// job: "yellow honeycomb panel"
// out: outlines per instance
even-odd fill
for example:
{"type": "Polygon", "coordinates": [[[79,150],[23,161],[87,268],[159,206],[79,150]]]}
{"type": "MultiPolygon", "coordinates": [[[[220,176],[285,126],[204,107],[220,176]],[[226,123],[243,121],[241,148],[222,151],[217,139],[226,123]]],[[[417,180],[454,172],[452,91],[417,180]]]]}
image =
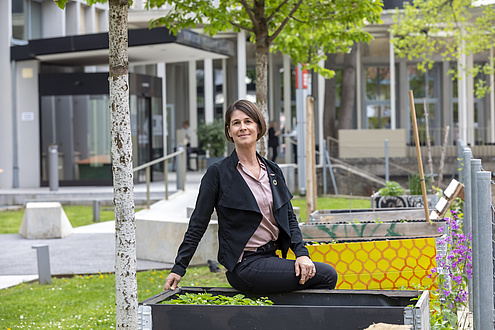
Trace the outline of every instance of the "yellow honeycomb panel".
{"type": "MultiPolygon", "coordinates": [[[[406,239],[326,244],[307,246],[312,260],[326,263],[332,265],[340,276],[336,289],[363,289],[367,290],[380,289],[388,289],[393,290],[412,287],[419,285],[430,287],[434,285],[434,279],[428,277],[431,268],[436,267],[436,251],[435,238],[428,238],[406,239]]],[[[294,259],[294,256],[290,250],[288,257],[294,259]]]]}

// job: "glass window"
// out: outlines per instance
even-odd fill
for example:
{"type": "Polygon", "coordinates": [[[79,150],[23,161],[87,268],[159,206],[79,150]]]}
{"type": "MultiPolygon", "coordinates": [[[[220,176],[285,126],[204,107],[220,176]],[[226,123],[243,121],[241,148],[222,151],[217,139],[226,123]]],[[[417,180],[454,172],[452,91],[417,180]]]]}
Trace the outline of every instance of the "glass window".
{"type": "Polygon", "coordinates": [[[27,40],[38,39],[42,37],[42,2],[38,0],[24,1],[26,0],[12,0],[12,31],[14,39],[27,40]]]}
{"type": "Polygon", "coordinates": [[[369,67],[365,68],[365,88],[366,92],[365,107],[365,127],[369,129],[377,129],[390,128],[391,122],[390,90],[390,68],[387,66],[382,66],[378,67],[369,67]]]}
{"type": "Polygon", "coordinates": [[[66,96],[41,96],[41,136],[42,158],[42,181],[47,181],[47,161],[46,156],[49,145],[56,144],[58,148],[59,158],[59,180],[64,181],[99,181],[112,179],[110,155],[111,142],[110,137],[110,117],[108,109],[108,95],[70,95],[66,96]]]}

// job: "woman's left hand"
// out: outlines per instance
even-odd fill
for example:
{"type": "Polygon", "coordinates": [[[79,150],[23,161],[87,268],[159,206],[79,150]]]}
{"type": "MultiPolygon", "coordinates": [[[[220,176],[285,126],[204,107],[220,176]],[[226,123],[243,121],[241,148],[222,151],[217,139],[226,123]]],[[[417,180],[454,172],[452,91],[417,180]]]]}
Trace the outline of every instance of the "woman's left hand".
{"type": "Polygon", "coordinates": [[[307,281],[315,276],[316,272],[316,268],[314,264],[309,257],[305,256],[301,256],[296,259],[295,264],[295,274],[296,276],[300,276],[300,281],[298,282],[302,285],[307,281]]]}

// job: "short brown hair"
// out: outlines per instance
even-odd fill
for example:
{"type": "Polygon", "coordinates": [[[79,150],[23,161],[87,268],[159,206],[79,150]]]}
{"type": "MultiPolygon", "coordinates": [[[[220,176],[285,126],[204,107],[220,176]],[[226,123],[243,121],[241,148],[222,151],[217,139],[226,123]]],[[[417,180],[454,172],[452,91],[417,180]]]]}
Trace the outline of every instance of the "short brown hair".
{"type": "Polygon", "coordinates": [[[257,141],[266,133],[266,123],[263,115],[257,106],[253,103],[245,99],[241,99],[231,104],[227,109],[225,115],[225,136],[229,142],[234,143],[234,140],[229,135],[229,129],[231,117],[232,114],[235,110],[239,110],[243,112],[256,122],[258,126],[258,131],[257,141]]]}

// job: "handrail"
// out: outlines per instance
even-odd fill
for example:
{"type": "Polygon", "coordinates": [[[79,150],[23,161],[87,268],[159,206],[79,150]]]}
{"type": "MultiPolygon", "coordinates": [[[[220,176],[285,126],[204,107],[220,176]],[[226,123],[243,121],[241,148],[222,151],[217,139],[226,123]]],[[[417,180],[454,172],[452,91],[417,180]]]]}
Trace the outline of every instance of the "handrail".
{"type": "MultiPolygon", "coordinates": [[[[168,160],[174,157],[181,155],[185,156],[185,149],[179,146],[179,150],[171,154],[164,156],[141,165],[134,168],[132,172],[137,172],[144,169],[146,172],[146,205],[149,210],[150,206],[150,183],[151,179],[150,170],[151,166],[159,163],[164,162],[164,173],[165,195],[165,199],[168,200],[168,160]]],[[[180,179],[179,176],[177,182],[179,186],[179,181],[185,184],[185,180],[184,176],[185,172],[185,168],[181,170],[177,165],[177,174],[182,177],[180,179]]]]}
{"type": "Polygon", "coordinates": [[[185,152],[183,151],[185,150],[180,150],[173,153],[162,157],[151,161],[134,168],[133,171],[136,172],[161,162],[169,159],[178,155],[185,152]]]}

